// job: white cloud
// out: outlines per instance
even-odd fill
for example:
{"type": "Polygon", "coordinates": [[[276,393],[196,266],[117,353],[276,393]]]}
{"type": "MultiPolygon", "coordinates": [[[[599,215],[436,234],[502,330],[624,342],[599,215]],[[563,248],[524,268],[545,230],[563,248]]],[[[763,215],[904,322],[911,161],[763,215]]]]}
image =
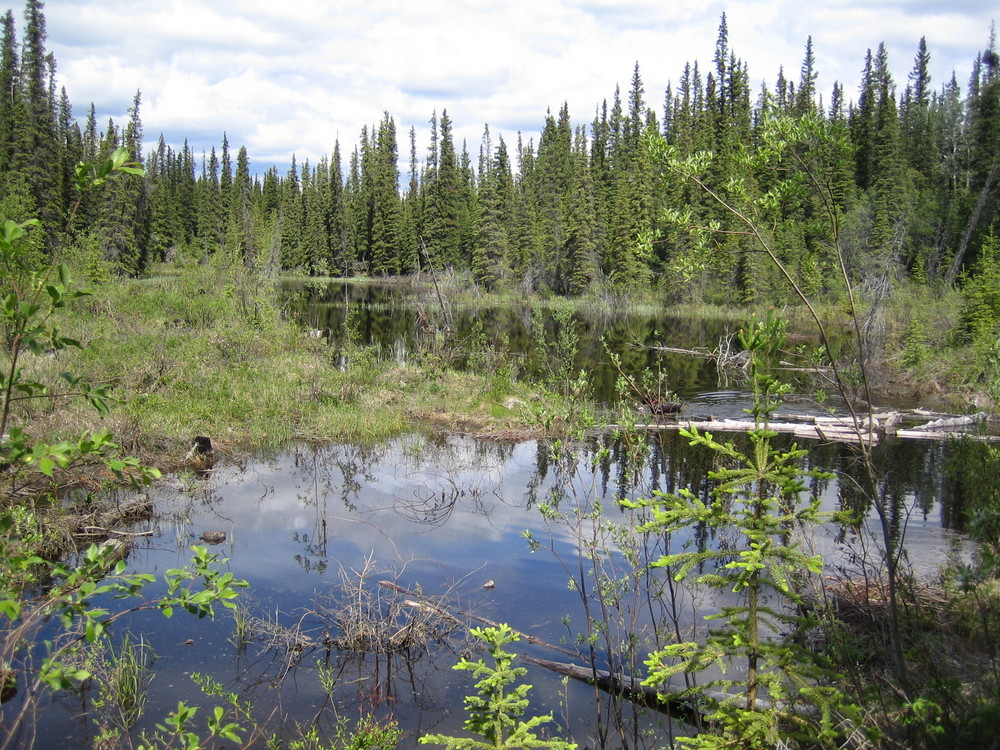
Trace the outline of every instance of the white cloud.
{"type": "Polygon", "coordinates": [[[686,62],[700,61],[703,71],[710,70],[720,15],[727,12],[730,50],[748,63],[754,91],[763,79],[772,84],[781,65],[787,78],[797,80],[807,36],[812,33],[821,92],[827,100],[834,80],[840,80],[853,97],[867,50],[885,40],[898,86],[902,90],[920,37],[927,36],[935,85],[944,84],[954,68],[963,84],[989,33],[988,11],[976,0],[952,2],[925,0],[839,0],[810,4],[795,0],[759,0],[737,3],[661,0],[428,0],[419,4],[402,0],[291,0],[220,0],[211,4],[189,0],[51,0],[46,7],[50,49],[57,56],[60,77],[81,116],[93,100],[102,124],[111,116],[122,122],[137,88],[143,92],[142,120],[150,144],[162,133],[175,148],[187,137],[197,153],[219,143],[225,130],[232,146],[246,145],[258,171],[273,161],[283,170],[292,153],[313,161],[330,152],[337,137],[348,154],[364,125],[374,124],[386,110],[396,118],[402,160],[408,160],[408,128],[417,128],[420,157],[426,150],[431,112],[447,109],[454,123],[456,140],[468,139],[473,156],[485,122],[513,148],[517,130],[536,140],[548,107],[555,111],[566,101],[575,124],[588,124],[601,101],[612,97],[617,82],[626,100],[633,67],[639,61],[647,104],[660,111],[666,84],[677,80],[686,62]]]}

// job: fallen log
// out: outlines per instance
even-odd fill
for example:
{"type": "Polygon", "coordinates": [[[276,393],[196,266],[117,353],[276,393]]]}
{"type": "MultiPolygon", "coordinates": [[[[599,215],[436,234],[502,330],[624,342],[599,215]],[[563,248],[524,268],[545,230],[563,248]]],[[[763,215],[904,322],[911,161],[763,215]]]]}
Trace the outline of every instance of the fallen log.
{"type": "MultiPolygon", "coordinates": [[[[893,435],[901,439],[945,440],[950,438],[965,437],[986,442],[1000,442],[1000,435],[984,435],[955,431],[945,431],[948,426],[965,426],[984,421],[987,417],[984,413],[958,418],[943,419],[918,428],[898,429],[902,414],[896,411],[885,414],[859,417],[856,424],[854,418],[818,415],[784,414],[777,415],[780,420],[768,423],[767,428],[775,433],[792,435],[797,438],[868,445],[873,446],[878,444],[882,435],[893,435]]],[[[696,429],[702,432],[749,432],[759,427],[753,421],[746,419],[718,419],[702,418],[688,420],[654,421],[634,425],[634,429],[649,430],[663,430],[696,429]]],[[[624,430],[622,425],[612,424],[597,432],[624,430]]]]}
{"type": "Polygon", "coordinates": [[[912,431],[924,431],[944,429],[949,427],[966,426],[976,424],[983,422],[988,418],[986,412],[978,412],[974,414],[958,417],[937,419],[927,423],[910,428],[912,431]]]}
{"type": "Polygon", "coordinates": [[[902,417],[898,412],[891,412],[883,417],[882,426],[883,432],[887,435],[895,435],[901,422],[902,417]]]}
{"type": "Polygon", "coordinates": [[[614,675],[606,670],[593,669],[579,665],[552,661],[524,655],[526,661],[556,673],[596,687],[608,693],[680,719],[690,724],[700,725],[702,717],[694,699],[685,697],[670,698],[659,694],[655,689],[641,684],[635,677],[614,675]]]}
{"type": "Polygon", "coordinates": [[[904,439],[909,439],[943,441],[954,439],[971,439],[977,441],[995,443],[1000,442],[1000,435],[983,435],[966,432],[933,430],[899,429],[896,433],[896,437],[904,439]]]}
{"type": "MultiPolygon", "coordinates": [[[[807,424],[804,417],[800,422],[772,422],[767,425],[768,430],[781,434],[789,434],[801,438],[838,442],[862,442],[873,445],[879,442],[878,432],[863,429],[860,433],[848,422],[843,424],[807,424]]],[[[655,430],[696,429],[701,432],[751,432],[760,426],[749,420],[721,419],[707,420],[680,420],[669,422],[655,422],[634,425],[635,429],[655,430]]],[[[608,425],[607,430],[620,430],[624,428],[620,425],[608,425]]]]}
{"type": "Polygon", "coordinates": [[[870,431],[858,431],[850,428],[815,425],[816,426],[801,426],[792,431],[793,437],[818,440],[826,442],[838,442],[868,445],[875,445],[880,441],[877,433],[870,431]]]}

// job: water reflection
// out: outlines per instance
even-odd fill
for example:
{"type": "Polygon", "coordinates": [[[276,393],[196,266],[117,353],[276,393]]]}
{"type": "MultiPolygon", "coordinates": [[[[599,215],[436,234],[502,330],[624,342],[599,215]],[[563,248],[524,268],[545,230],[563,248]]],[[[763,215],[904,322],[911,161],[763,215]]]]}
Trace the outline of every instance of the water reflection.
{"type": "MultiPolygon", "coordinates": [[[[156,537],[134,552],[129,562],[136,570],[157,572],[184,562],[186,548],[208,528],[227,532],[221,547],[231,572],[252,582],[250,606],[255,616],[273,624],[270,635],[241,650],[229,642],[232,626],[227,618],[208,624],[144,617],[138,625],[160,658],[149,716],[157,719],[191,691],[189,671],[208,672],[253,700],[256,709],[298,723],[329,719],[334,703],[340,711],[371,710],[398,718],[412,738],[425,731],[458,732],[463,718],[454,710],[469,687],[448,669],[465,643],[435,636],[410,648],[359,653],[341,649],[346,625],[337,614],[355,596],[373,622],[392,624],[392,633],[411,626],[413,615],[379,579],[442,600],[448,608],[510,625],[552,643],[563,643],[604,668],[639,674],[644,651],[668,638],[685,634],[701,615],[726,603],[694,598],[664,575],[644,570],[643,564],[680,545],[726,543],[703,529],[673,539],[635,533],[642,511],[625,511],[616,500],[687,488],[706,499],[713,488],[707,475],[718,459],[708,451],[691,448],[679,433],[664,430],[630,442],[601,437],[559,452],[540,442],[494,443],[452,435],[411,434],[380,445],[299,445],[290,451],[259,455],[217,467],[207,475],[178,478],[158,491],[156,537]],[[602,615],[582,594],[598,580],[617,581],[615,598],[602,615]],[[610,616],[614,626],[595,632],[593,619],[610,616]]],[[[940,468],[948,447],[932,441],[880,445],[875,457],[894,528],[918,563],[930,571],[945,559],[956,537],[947,529],[953,518],[940,468]]],[[[534,668],[530,676],[541,711],[553,710],[578,742],[621,747],[624,741],[607,697],[579,684],[563,685],[559,677],[534,668]]],[[[816,480],[810,488],[829,510],[864,502],[856,488],[862,471],[844,445],[814,445],[802,466],[836,471],[840,480],[816,480]]],[[[862,529],[832,529],[816,543],[827,552],[859,545],[862,529]]],[[[673,731],[661,716],[631,718],[653,733],[652,747],[673,731]]],[[[543,647],[521,643],[524,653],[550,659],[543,647]]]]}
{"type": "MultiPolygon", "coordinates": [[[[586,370],[597,401],[612,402],[618,374],[609,361],[605,348],[619,355],[626,373],[662,372],[669,387],[686,399],[717,385],[718,374],[710,360],[655,350],[658,345],[685,348],[716,344],[720,338],[736,331],[736,324],[718,319],[642,313],[616,313],[594,310],[577,312],[569,322],[580,337],[572,371],[586,370]]],[[[305,328],[321,332],[335,350],[340,350],[349,336],[360,345],[376,348],[384,358],[404,362],[428,345],[428,334],[420,322],[423,309],[419,298],[397,286],[333,281],[321,284],[286,282],[287,303],[305,328]]],[[[448,340],[456,345],[450,350],[453,365],[464,366],[471,351],[480,346],[500,349],[508,362],[515,362],[525,375],[536,379],[544,374],[544,366],[537,356],[537,341],[533,334],[532,308],[528,304],[495,306],[462,307],[452,310],[448,340]]],[[[542,323],[547,341],[556,341],[564,324],[548,315],[542,323]]]]}

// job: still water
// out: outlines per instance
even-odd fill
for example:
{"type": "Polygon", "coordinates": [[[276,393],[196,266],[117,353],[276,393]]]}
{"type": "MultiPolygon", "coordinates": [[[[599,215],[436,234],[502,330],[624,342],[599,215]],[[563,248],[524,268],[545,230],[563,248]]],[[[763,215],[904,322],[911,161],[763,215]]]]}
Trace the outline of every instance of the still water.
{"type": "MultiPolygon", "coordinates": [[[[580,594],[603,575],[631,581],[623,550],[652,559],[663,552],[664,539],[635,531],[640,520],[616,501],[686,487],[705,494],[713,457],[690,447],[675,431],[650,431],[632,451],[606,437],[595,437],[557,453],[537,440],[498,444],[455,435],[409,434],[379,445],[307,445],[220,462],[207,471],[172,477],[153,491],[158,516],[128,559],[133,570],[158,574],[184,563],[203,531],[223,531],[227,540],[211,549],[228,558],[225,568],[252,584],[243,606],[256,623],[254,639],[235,644],[233,616],[222,610],[214,622],[142,612],[128,622],[132,635],[141,634],[156,654],[144,729],[149,729],[182,699],[199,706],[213,703],[199,695],[191,673],[208,674],[252,703],[256,718],[292,736],[294,725],[331,727],[338,716],[354,719],[367,712],[398,720],[405,733],[401,747],[415,747],[418,736],[430,732],[460,733],[464,716],[460,706],[474,679],[449,667],[472,646],[462,630],[444,623],[393,651],[387,647],[418,612],[380,580],[432,598],[451,612],[508,624],[551,644],[587,655],[589,601],[580,594]],[[380,646],[354,649],[359,620],[369,622],[380,646]]],[[[705,361],[671,355],[655,362],[644,343],[713,347],[727,323],[633,316],[621,319],[585,319],[580,322],[580,352],[602,353],[601,334],[640,367],[650,362],[670,372],[670,386],[683,396],[685,413],[738,416],[749,401],[745,389],[720,383],[705,361]]],[[[932,571],[960,547],[941,470],[945,445],[916,441],[879,447],[885,497],[892,499],[892,523],[923,570],[932,571]]],[[[531,665],[532,711],[555,714],[554,730],[586,747],[661,747],[685,727],[657,714],[625,715],[616,722],[605,695],[531,665]]],[[[626,586],[612,608],[607,633],[596,633],[594,652],[601,668],[621,657],[623,671],[641,672],[642,650],[655,642],[654,624],[664,625],[680,609],[685,628],[721,602],[692,602],[690,593],[678,589],[667,602],[626,586]],[[640,639],[637,654],[620,656],[616,645],[632,635],[640,639]]],[[[354,320],[392,356],[406,357],[416,346],[412,310],[388,298],[369,305],[344,297],[304,315],[306,327],[335,331],[338,324],[322,316],[345,305],[370,312],[354,320]]],[[[851,501],[853,463],[848,448],[815,444],[802,467],[836,470],[842,478],[811,484],[829,511],[851,501]]],[[[49,712],[45,741],[81,745],[94,739],[93,697],[61,699],[49,712]]],[[[865,553],[871,529],[821,529],[813,540],[832,565],[846,569],[865,553]]],[[[493,321],[512,343],[531,326],[523,313],[480,313],[477,319],[493,321]]],[[[564,662],[585,663],[549,647],[520,642],[517,653],[564,662]]],[[[454,326],[474,325],[456,314],[454,326]]],[[[673,538],[671,546],[698,540],[673,538]]]]}

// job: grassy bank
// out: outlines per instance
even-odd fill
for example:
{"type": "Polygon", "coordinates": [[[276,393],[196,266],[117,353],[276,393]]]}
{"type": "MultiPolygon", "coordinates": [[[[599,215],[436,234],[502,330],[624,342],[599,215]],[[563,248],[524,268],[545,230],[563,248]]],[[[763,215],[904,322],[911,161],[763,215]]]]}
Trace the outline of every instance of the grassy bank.
{"type": "Polygon", "coordinates": [[[110,429],[123,448],[145,459],[172,464],[186,452],[194,435],[209,435],[218,445],[242,448],[281,444],[291,440],[378,440],[421,424],[468,425],[487,431],[522,429],[527,418],[521,404],[541,398],[539,393],[501,373],[463,374],[447,368],[433,357],[433,342],[407,366],[381,362],[362,346],[350,344],[335,350],[323,339],[311,339],[270,304],[257,305],[251,317],[240,293],[219,270],[206,265],[189,267],[143,281],[111,281],[92,287],[92,296],[80,299],[62,324],[63,333],[81,341],[85,347],[31,358],[26,366],[54,388],[62,371],[73,371],[95,382],[109,383],[119,403],[112,405],[112,415],[100,421],[85,404],[43,400],[32,403],[26,417],[35,434],[57,439],[88,429],[110,429]]]}

